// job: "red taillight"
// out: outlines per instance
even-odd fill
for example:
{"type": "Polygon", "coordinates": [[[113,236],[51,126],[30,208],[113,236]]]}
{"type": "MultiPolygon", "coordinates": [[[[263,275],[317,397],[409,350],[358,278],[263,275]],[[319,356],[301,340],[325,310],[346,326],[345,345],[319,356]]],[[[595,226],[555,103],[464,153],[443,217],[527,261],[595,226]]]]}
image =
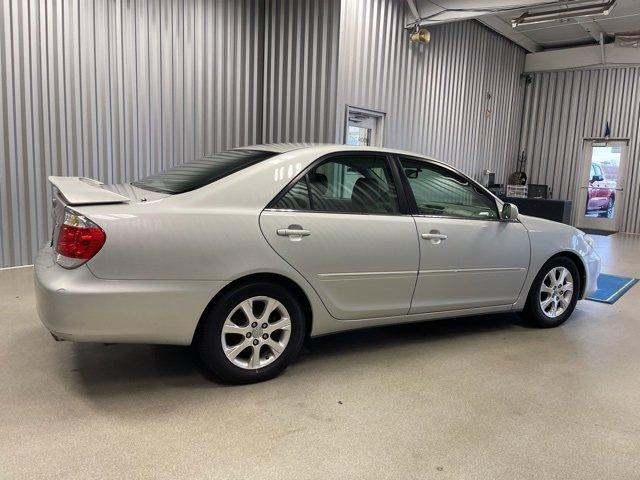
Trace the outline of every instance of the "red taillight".
{"type": "Polygon", "coordinates": [[[59,236],[57,246],[57,253],[70,258],[85,259],[87,260],[93,257],[101,248],[104,244],[106,238],[102,229],[98,227],[78,227],[66,225],[62,225],[59,236]]]}
{"type": "Polygon", "coordinates": [[[95,256],[105,243],[106,237],[105,233],[100,227],[83,216],[71,211],[66,211],[64,221],[60,227],[56,248],[58,255],[58,263],[62,266],[68,268],[73,268],[78,266],[95,256]]]}

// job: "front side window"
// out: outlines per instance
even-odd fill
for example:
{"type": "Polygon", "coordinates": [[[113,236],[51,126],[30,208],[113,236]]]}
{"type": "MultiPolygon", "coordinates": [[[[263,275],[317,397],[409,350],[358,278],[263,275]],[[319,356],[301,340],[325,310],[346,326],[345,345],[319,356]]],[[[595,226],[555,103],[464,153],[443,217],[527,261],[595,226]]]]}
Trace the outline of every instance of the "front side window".
{"type": "Polygon", "coordinates": [[[419,213],[425,215],[477,219],[497,219],[498,215],[495,201],[482,192],[469,180],[445,168],[429,163],[401,158],[401,164],[414,195],[419,213]]]}
{"type": "Polygon", "coordinates": [[[180,165],[132,183],[135,186],[145,189],[162,193],[177,194],[184,193],[197,189],[214,182],[224,177],[265,160],[277,154],[276,153],[258,150],[239,149],[225,151],[206,156],[198,160],[180,165]]]}
{"type": "Polygon", "coordinates": [[[334,157],[314,167],[283,196],[273,204],[273,208],[310,210],[325,212],[390,214],[399,212],[396,189],[385,157],[365,154],[334,157]]]}

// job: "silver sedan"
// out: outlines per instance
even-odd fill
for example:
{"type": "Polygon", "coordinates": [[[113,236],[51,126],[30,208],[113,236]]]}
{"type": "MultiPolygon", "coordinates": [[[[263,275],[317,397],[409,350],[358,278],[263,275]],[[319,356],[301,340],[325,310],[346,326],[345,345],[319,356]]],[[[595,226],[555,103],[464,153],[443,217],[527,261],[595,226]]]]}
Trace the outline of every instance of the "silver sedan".
{"type": "Polygon", "coordinates": [[[247,147],[214,154],[129,184],[107,185],[82,177],[52,177],[55,227],[50,244],[39,252],[35,267],[39,317],[56,339],[83,342],[128,342],[195,345],[206,365],[224,382],[245,383],[273,378],[295,359],[306,337],[365,327],[498,312],[521,312],[532,323],[543,328],[558,326],[570,316],[578,300],[595,290],[600,263],[591,238],[573,227],[519,214],[515,206],[503,203],[475,181],[447,165],[415,154],[386,149],[325,145],[278,144],[247,147]]]}

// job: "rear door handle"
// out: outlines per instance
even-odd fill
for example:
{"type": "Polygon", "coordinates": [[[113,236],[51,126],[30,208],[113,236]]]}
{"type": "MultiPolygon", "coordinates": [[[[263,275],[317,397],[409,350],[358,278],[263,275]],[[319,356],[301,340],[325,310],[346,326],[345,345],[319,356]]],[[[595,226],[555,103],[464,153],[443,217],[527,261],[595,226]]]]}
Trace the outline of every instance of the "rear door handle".
{"type": "Polygon", "coordinates": [[[443,234],[435,233],[425,233],[421,235],[422,238],[428,240],[445,240],[448,238],[447,235],[443,234]]]}
{"type": "Polygon", "coordinates": [[[278,229],[276,233],[277,233],[278,236],[295,237],[303,237],[311,235],[311,232],[307,230],[301,229],[290,229],[286,228],[288,229],[278,229]]]}

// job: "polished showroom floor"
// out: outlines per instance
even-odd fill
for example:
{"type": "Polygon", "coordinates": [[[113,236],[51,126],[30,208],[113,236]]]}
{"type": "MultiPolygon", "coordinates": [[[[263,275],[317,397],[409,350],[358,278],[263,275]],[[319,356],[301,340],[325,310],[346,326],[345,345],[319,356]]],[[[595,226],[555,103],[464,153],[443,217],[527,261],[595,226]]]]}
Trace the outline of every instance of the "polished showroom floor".
{"type": "MultiPolygon", "coordinates": [[[[195,367],[188,348],[152,346],[56,343],[40,324],[35,310],[30,268],[0,271],[0,479],[70,478],[128,478],[313,479],[351,478],[374,479],[511,479],[522,478],[628,479],[640,477],[640,284],[612,306],[582,300],[572,318],[559,329],[539,330],[523,326],[515,315],[498,315],[401,326],[342,334],[309,341],[299,360],[275,381],[244,387],[227,387],[212,382],[195,367]]],[[[640,236],[617,235],[597,238],[605,272],[640,277],[640,236]]]]}

